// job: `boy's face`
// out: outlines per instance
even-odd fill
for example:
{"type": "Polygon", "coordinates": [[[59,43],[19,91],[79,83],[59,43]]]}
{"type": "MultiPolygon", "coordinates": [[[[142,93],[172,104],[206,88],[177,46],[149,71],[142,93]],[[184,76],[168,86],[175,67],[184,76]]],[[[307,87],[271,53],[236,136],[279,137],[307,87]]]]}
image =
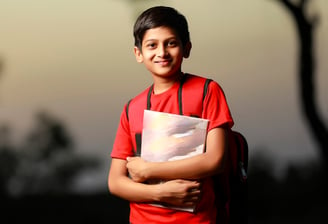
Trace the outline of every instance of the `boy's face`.
{"type": "Polygon", "coordinates": [[[164,78],[173,78],[181,73],[181,66],[183,59],[183,57],[188,58],[191,47],[190,42],[184,49],[179,37],[174,30],[167,27],[155,27],[157,28],[150,29],[146,31],[143,38],[141,50],[135,46],[134,50],[136,59],[139,63],[144,63],[147,69],[151,72],[153,76],[164,78]]]}

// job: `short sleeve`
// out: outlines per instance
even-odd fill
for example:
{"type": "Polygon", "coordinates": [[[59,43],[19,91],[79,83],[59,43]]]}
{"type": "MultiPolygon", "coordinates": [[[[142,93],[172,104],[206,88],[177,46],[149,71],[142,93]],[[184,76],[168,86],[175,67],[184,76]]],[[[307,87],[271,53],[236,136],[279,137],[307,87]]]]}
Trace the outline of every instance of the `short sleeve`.
{"type": "Polygon", "coordinates": [[[225,95],[222,88],[221,87],[217,82],[213,81],[211,81],[208,87],[208,91],[204,100],[203,109],[203,118],[205,118],[209,120],[209,130],[210,130],[217,127],[224,127],[231,128],[234,124],[234,123],[225,95]]]}
{"type": "Polygon", "coordinates": [[[134,155],[133,144],[131,137],[129,123],[126,113],[126,106],[128,105],[125,105],[120,117],[120,121],[117,130],[111,154],[112,159],[113,158],[124,159],[124,160],[128,157],[134,155]]]}

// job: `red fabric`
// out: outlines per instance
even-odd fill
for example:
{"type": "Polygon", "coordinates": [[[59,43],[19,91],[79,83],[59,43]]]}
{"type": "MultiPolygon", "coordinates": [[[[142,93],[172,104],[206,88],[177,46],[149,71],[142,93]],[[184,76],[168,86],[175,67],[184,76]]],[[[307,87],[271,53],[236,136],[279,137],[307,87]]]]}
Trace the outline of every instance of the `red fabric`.
{"type": "MultiPolygon", "coordinates": [[[[192,75],[187,75],[182,90],[183,115],[201,115],[202,118],[209,119],[209,130],[223,125],[229,128],[233,127],[233,120],[231,115],[222,89],[215,81],[210,82],[206,96],[203,102],[202,98],[203,86],[199,83],[204,83],[206,79],[201,77],[192,75]]],[[[207,178],[204,182],[203,189],[204,194],[194,213],[185,212],[157,207],[148,204],[140,203],[130,203],[130,222],[134,224],[153,223],[214,223],[216,216],[215,197],[211,178],[207,178]]],[[[143,112],[147,104],[147,95],[149,87],[132,100],[129,106],[129,122],[126,113],[126,104],[122,113],[111,155],[112,158],[126,159],[126,157],[134,155],[134,150],[136,146],[134,139],[135,133],[142,133],[143,112]]],[[[178,91],[180,83],[176,82],[170,89],[163,93],[151,96],[151,110],[170,113],[179,114],[178,91]]]]}

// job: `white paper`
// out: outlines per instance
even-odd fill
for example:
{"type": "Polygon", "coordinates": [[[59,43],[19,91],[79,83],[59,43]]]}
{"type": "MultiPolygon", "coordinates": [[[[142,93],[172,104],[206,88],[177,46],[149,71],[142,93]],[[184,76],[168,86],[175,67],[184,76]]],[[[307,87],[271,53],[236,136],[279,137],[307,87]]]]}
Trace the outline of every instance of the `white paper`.
{"type": "MultiPolygon", "coordinates": [[[[147,161],[155,162],[159,162],[177,160],[203,153],[206,139],[208,120],[200,118],[153,111],[149,110],[145,110],[144,113],[143,128],[141,150],[141,158],[147,161]]],[[[194,212],[194,208],[185,208],[170,207],[170,208],[194,212]]],[[[164,205],[154,204],[156,206],[166,207],[164,205]]]]}

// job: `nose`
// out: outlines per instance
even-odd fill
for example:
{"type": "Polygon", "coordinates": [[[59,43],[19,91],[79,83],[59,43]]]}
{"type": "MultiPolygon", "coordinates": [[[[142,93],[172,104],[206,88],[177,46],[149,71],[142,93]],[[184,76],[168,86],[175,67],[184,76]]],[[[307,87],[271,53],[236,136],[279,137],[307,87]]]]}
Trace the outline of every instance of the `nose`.
{"type": "Polygon", "coordinates": [[[165,44],[162,44],[158,46],[157,52],[157,56],[160,57],[165,57],[167,54],[167,50],[165,44]]]}

